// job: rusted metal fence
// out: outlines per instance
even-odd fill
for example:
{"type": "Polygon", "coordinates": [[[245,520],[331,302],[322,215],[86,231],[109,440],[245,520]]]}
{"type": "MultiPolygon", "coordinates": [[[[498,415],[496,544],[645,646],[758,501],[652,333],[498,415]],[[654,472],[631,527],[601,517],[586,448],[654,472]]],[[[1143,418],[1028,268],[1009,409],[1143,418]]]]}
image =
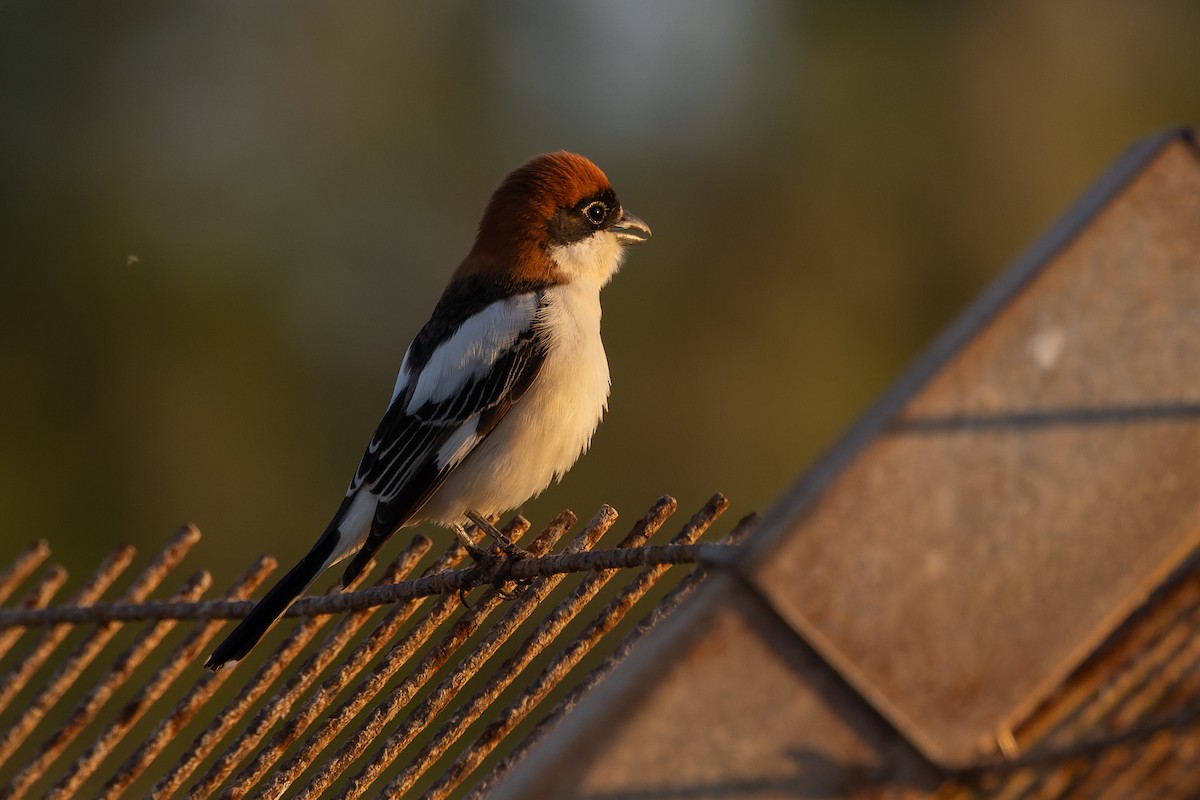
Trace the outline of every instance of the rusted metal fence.
{"type": "MultiPolygon", "coordinates": [[[[204,673],[199,665],[225,622],[247,614],[251,597],[276,565],[267,557],[250,566],[218,599],[202,599],[213,581],[206,571],[197,571],[164,600],[151,599],[201,536],[193,526],[181,530],[114,602],[104,596],[136,559],[132,547],[122,547],[109,556],[67,603],[50,605],[69,577],[50,557],[46,543],[35,544],[0,574],[0,798],[45,797],[409,797],[480,796],[629,651],[635,641],[685,597],[748,529],[751,519],[742,520],[719,544],[697,543],[728,506],[717,494],[665,544],[649,544],[677,507],[665,496],[612,549],[595,549],[617,518],[607,505],[557,554],[551,549],[577,522],[570,512],[562,512],[526,547],[535,556],[513,565],[510,582],[495,586],[476,570],[457,569],[466,553],[457,543],[415,574],[430,555],[431,541],[420,534],[366,587],[299,600],[284,616],[285,637],[271,650],[272,636],[235,669],[204,673]],[[655,604],[648,596],[672,564],[695,564],[691,572],[655,604]],[[619,589],[605,586],[627,568],[641,569],[619,589]],[[627,619],[640,602],[643,619],[634,627],[627,619]],[[32,581],[22,600],[8,604],[20,586],[32,581]],[[114,658],[105,652],[116,641],[124,646],[114,658]],[[484,589],[467,597],[473,581],[484,589]]],[[[517,516],[503,530],[516,541],[528,532],[529,523],[517,516]]]]}

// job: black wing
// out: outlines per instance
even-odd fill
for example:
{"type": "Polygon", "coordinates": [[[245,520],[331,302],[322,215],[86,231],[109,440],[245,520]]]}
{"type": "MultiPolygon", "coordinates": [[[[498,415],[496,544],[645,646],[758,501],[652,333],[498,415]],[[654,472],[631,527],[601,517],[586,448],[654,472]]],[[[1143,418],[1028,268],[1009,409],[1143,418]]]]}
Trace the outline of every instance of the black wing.
{"type": "Polygon", "coordinates": [[[408,410],[418,382],[415,376],[391,403],[359,465],[349,491],[350,496],[364,487],[380,499],[366,542],[348,566],[343,577],[344,586],[353,580],[383,543],[424,505],[464,458],[484,439],[537,378],[546,356],[546,342],[538,326],[530,325],[515,338],[483,373],[468,378],[449,398],[408,410]],[[467,453],[441,464],[439,452],[454,435],[462,435],[467,453]]]}

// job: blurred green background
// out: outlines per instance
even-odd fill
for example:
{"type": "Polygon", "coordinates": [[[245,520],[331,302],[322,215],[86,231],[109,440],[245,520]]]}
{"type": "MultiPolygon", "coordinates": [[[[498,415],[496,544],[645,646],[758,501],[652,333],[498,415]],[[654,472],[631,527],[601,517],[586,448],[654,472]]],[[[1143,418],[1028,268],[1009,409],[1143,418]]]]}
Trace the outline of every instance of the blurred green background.
{"type": "Polygon", "coordinates": [[[400,357],[470,242],[482,205],[504,172],[537,153],[562,147],[587,154],[606,170],[624,201],[655,230],[605,294],[605,331],[614,382],[609,414],[584,461],[524,511],[537,523],[564,506],[585,517],[608,501],[632,520],[660,493],[674,493],[688,513],[717,489],[734,499],[733,514],[765,509],[1002,267],[1046,228],[1131,141],[1163,128],[1200,121],[1198,2],[911,3],[732,0],[525,2],[505,3],[5,3],[0,9],[0,264],[0,563],[39,536],[78,577],[120,541],[156,550],[180,522],[195,521],[206,534],[195,562],[212,568],[221,588],[260,551],[296,559],[325,526],[388,399],[400,357]]]}

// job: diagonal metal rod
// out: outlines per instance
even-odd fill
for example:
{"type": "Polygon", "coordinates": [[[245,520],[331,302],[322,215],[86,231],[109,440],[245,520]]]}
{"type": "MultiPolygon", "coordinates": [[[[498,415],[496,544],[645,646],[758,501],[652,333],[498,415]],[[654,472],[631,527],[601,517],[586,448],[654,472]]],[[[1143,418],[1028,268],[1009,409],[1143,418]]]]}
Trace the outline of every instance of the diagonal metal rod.
{"type": "MultiPolygon", "coordinates": [[[[506,708],[498,719],[486,728],[473,745],[460,755],[422,797],[428,800],[445,797],[468,777],[508,734],[536,708],[594,646],[605,635],[614,628],[640,598],[648,592],[667,569],[666,565],[647,566],[610,601],[585,629],[556,657],[513,703],[506,708]]],[[[674,538],[674,543],[692,543],[728,508],[728,502],[722,495],[715,495],[674,538]]]]}
{"type": "MultiPolygon", "coordinates": [[[[136,751],[121,765],[106,783],[98,796],[107,800],[121,796],[134,781],[194,716],[232,671],[223,670],[216,672],[204,671],[200,679],[143,741],[136,751]]],[[[144,712],[202,651],[224,622],[220,620],[211,620],[202,626],[169,657],[157,676],[123,709],[108,731],[101,735],[93,745],[94,750],[110,750],[144,712]]],[[[240,575],[225,593],[226,598],[235,599],[250,595],[276,567],[275,559],[264,556],[240,575]]]]}
{"type": "MultiPolygon", "coordinates": [[[[293,673],[282,689],[273,695],[257,712],[249,725],[215,762],[190,792],[190,796],[198,798],[210,795],[249,754],[271,727],[286,716],[290,709],[315,678],[327,667],[376,609],[365,609],[345,616],[335,628],[313,651],[305,662],[293,673]]],[[[379,585],[393,583],[408,575],[428,551],[431,543],[426,537],[418,537],[383,570],[377,581],[379,585]]]]}
{"type": "MultiPolygon", "coordinates": [[[[485,800],[499,781],[540,741],[595,688],[626,659],[640,640],[677,609],[682,602],[695,593],[711,571],[706,567],[699,565],[672,589],[618,645],[613,652],[566,695],[545,718],[539,721],[533,730],[509,753],[492,767],[491,771],[471,789],[468,800],[485,800]]],[[[724,537],[721,544],[735,546],[742,543],[757,523],[757,515],[751,514],[741,519],[732,531],[724,537]]]]}
{"type": "MultiPolygon", "coordinates": [[[[461,736],[546,647],[553,643],[562,631],[613,576],[614,571],[599,571],[590,574],[528,635],[516,652],[491,674],[484,686],[441,727],[434,737],[384,790],[386,796],[399,796],[411,789],[414,784],[461,736]]],[[[620,543],[618,547],[636,547],[642,545],[657,532],[678,507],[674,498],[664,497],[659,500],[620,543]]],[[[376,757],[377,762],[387,758],[388,763],[400,754],[411,738],[399,739],[394,735],[376,757]]],[[[538,580],[556,585],[565,575],[559,574],[538,580]]]]}
{"type": "MultiPolygon", "coordinates": [[[[151,793],[156,796],[173,796],[182,784],[223,739],[237,722],[248,712],[258,698],[264,694],[329,619],[323,616],[307,619],[295,628],[260,667],[238,693],[194,740],[183,758],[173,766],[171,770],[156,783],[151,793]]],[[[329,588],[330,593],[340,591],[340,581],[329,588]]],[[[370,572],[370,566],[359,576],[360,580],[370,572]]]]}
{"type": "MultiPolygon", "coordinates": [[[[389,765],[411,744],[413,740],[458,694],[470,679],[475,676],[566,575],[554,575],[539,578],[524,590],[497,624],[493,625],[485,637],[439,684],[405,719],[373,757],[351,780],[339,795],[349,799],[361,797],[389,765]]],[[[582,552],[595,545],[616,520],[616,512],[606,506],[568,546],[567,552],[582,552]]],[[[384,793],[389,796],[398,796],[402,793],[390,786],[384,793]]]]}
{"type": "MultiPolygon", "coordinates": [[[[39,695],[29,704],[21,718],[0,740],[0,763],[6,762],[17,748],[32,732],[50,709],[77,680],[119,630],[120,623],[110,622],[97,627],[56,671],[39,695]]],[[[179,563],[200,537],[199,530],[187,525],[177,533],[168,545],[143,572],[122,598],[129,602],[141,602],[163,581],[170,570],[179,563]]],[[[132,548],[128,555],[132,559],[132,548]]]]}
{"type": "MultiPolygon", "coordinates": [[[[393,676],[408,662],[411,657],[461,604],[460,597],[456,594],[440,597],[425,614],[401,639],[391,646],[369,675],[358,684],[353,693],[312,732],[293,756],[278,769],[257,795],[263,798],[279,798],[304,773],[330,742],[344,730],[372,700],[382,692],[393,676]]],[[[433,570],[430,574],[435,575],[455,564],[466,556],[466,550],[456,541],[437,570],[433,570]]],[[[530,523],[519,517],[511,521],[506,532],[511,539],[516,540],[528,529],[530,523]]],[[[574,524],[575,518],[571,512],[563,511],[550,526],[561,525],[564,530],[574,524]]],[[[481,541],[481,534],[476,530],[476,542],[481,541]]],[[[420,601],[408,601],[414,606],[420,601]]]]}
{"type": "MultiPolygon", "coordinates": [[[[35,758],[17,774],[5,795],[14,800],[24,795],[68,746],[97,716],[103,707],[174,627],[176,622],[169,620],[160,620],[148,625],[128,648],[120,654],[101,680],[91,688],[67,718],[43,744],[35,758]]],[[[211,575],[206,571],[200,571],[191,577],[176,594],[178,600],[195,600],[211,586],[211,575]]],[[[71,787],[56,786],[46,797],[57,800],[73,797],[79,782],[69,772],[67,776],[71,787]]]]}
{"type": "MultiPolygon", "coordinates": [[[[33,609],[44,608],[67,580],[68,575],[65,569],[58,565],[52,565],[45,573],[20,605],[24,608],[33,609]]],[[[12,646],[24,632],[25,628],[15,627],[0,631],[0,658],[7,654],[12,646]]]]}
{"type": "MultiPolygon", "coordinates": [[[[455,569],[465,551],[456,543],[418,579],[405,579],[432,543],[418,534],[408,565],[385,576],[374,587],[300,599],[286,615],[304,618],[275,651],[261,650],[258,671],[188,672],[227,619],[242,617],[254,604],[245,599],[275,565],[263,558],[220,598],[200,599],[208,574],[199,575],[172,599],[149,597],[200,534],[186,527],[114,603],[102,597],[134,557],[131,547],[116,552],[69,606],[49,607],[68,576],[57,564],[46,568],[48,547],[35,545],[0,572],[0,596],[9,601],[18,589],[27,593],[0,613],[0,656],[9,651],[9,675],[0,674],[0,710],[28,691],[11,730],[0,732],[0,758],[10,766],[0,796],[15,798],[44,791],[49,798],[124,796],[144,779],[147,797],[181,796],[188,780],[196,781],[187,797],[246,798],[264,779],[258,797],[325,796],[407,795],[440,764],[462,772],[437,781],[434,791],[453,791],[497,745],[545,699],[527,692],[499,718],[507,726],[493,742],[495,723],[473,744],[463,738],[506,692],[525,689],[531,667],[548,654],[552,663],[533,683],[548,692],[577,670],[580,660],[645,595],[669,564],[701,563],[683,585],[691,585],[710,566],[730,564],[730,543],[695,545],[694,540],[725,506],[718,495],[667,545],[647,545],[649,538],[676,507],[670,498],[662,498],[615,548],[593,549],[616,513],[605,506],[564,551],[550,554],[553,542],[576,521],[568,511],[555,520],[531,547],[531,556],[455,569]],[[567,647],[567,659],[549,651],[619,569],[645,567],[567,647]],[[97,672],[96,663],[121,626],[136,621],[148,622],[111,666],[97,672]],[[185,619],[200,622],[182,633],[160,665],[148,663],[172,628],[185,619]],[[572,572],[584,572],[568,599],[551,609],[546,601],[572,572]],[[231,676],[238,684],[230,702],[205,710],[231,676]],[[41,627],[23,660],[10,652],[31,627],[41,627]],[[66,722],[36,739],[37,726],[49,727],[53,705],[66,722]],[[481,585],[487,590],[461,613],[466,591],[481,585]],[[49,662],[57,668],[44,687],[33,683],[49,662]],[[179,762],[161,761],[172,742],[179,762]],[[72,652],[58,655],[69,634],[72,652]],[[173,703],[150,716],[169,694],[173,703]],[[467,686],[474,693],[455,709],[467,686]],[[113,769],[123,742],[125,761],[113,769]],[[76,624],[95,627],[70,635],[76,624]],[[295,783],[311,769],[309,783],[295,783]]],[[[567,696],[578,697],[603,670],[620,659],[607,660],[567,696]]],[[[517,539],[529,524],[516,516],[509,522],[517,539]]],[[[558,706],[534,731],[551,728],[558,706]]]]}
{"type": "MultiPolygon", "coordinates": [[[[0,680],[0,710],[6,708],[16,694],[32,681],[33,676],[40,670],[58,646],[73,628],[72,624],[58,623],[46,631],[34,647],[17,666],[0,680]]],[[[126,546],[119,549],[108,557],[73,598],[72,603],[78,605],[91,603],[101,596],[130,564],[134,556],[134,548],[126,546]]],[[[23,740],[26,730],[23,725],[4,735],[0,745],[0,762],[6,760],[19,741],[23,740]],[[11,747],[6,743],[15,739],[11,747]]]]}
{"type": "Polygon", "coordinates": [[[15,589],[37,569],[50,555],[50,549],[48,543],[44,540],[39,540],[25,551],[18,555],[17,559],[5,570],[0,575],[0,604],[6,601],[15,589]]]}
{"type": "MultiPolygon", "coordinates": [[[[440,668],[457,652],[478,627],[504,599],[503,589],[494,586],[486,592],[417,663],[403,681],[393,687],[366,717],[345,743],[327,760],[305,788],[297,796],[297,800],[314,800],[352,764],[356,761],[383,729],[437,673],[440,668]]],[[[567,526],[561,523],[574,520],[573,515],[566,517],[561,516],[544,530],[530,546],[529,551],[536,556],[546,553],[566,531],[567,526]]],[[[442,599],[459,601],[459,595],[451,595],[442,599]]]]}
{"type": "MultiPolygon", "coordinates": [[[[254,758],[252,762],[237,775],[222,794],[231,798],[242,797],[259,782],[269,769],[333,701],[336,697],[395,636],[417,608],[421,600],[410,600],[397,603],[343,662],[284,724],[254,758]]],[[[466,552],[457,542],[427,569],[427,574],[448,569],[465,556],[466,552]]],[[[427,546],[431,544],[424,536],[418,536],[427,546]]],[[[308,761],[300,759],[306,767],[308,761]]]]}

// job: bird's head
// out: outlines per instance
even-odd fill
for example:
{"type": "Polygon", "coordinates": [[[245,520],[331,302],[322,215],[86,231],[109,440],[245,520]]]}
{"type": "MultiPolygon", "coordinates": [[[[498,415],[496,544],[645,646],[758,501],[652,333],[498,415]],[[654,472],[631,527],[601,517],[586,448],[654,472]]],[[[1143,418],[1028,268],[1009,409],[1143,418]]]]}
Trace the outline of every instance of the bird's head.
{"type": "Polygon", "coordinates": [[[647,240],[652,232],[642,220],[624,210],[606,175],[586,157],[562,151],[538,156],[508,174],[492,196],[483,215],[473,249],[459,271],[473,273],[502,271],[517,279],[555,283],[583,280],[603,286],[619,269],[626,247],[647,240]]]}

